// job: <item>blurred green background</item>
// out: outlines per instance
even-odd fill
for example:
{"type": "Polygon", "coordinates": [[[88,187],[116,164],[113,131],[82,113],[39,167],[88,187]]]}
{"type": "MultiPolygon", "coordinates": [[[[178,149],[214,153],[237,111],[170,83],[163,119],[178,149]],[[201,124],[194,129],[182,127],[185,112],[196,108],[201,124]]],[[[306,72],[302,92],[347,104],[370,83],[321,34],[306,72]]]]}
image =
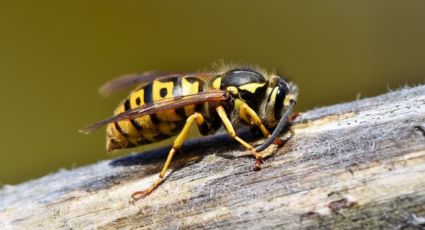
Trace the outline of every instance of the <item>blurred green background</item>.
{"type": "Polygon", "coordinates": [[[2,126],[0,134],[0,184],[13,184],[41,176],[59,169],[76,167],[112,157],[104,152],[105,136],[103,129],[89,136],[79,134],[77,130],[82,126],[110,115],[124,94],[105,99],[98,96],[97,89],[105,81],[121,74],[151,70],[176,71],[194,71],[207,69],[218,61],[251,63],[282,71],[299,85],[301,92],[297,109],[302,111],[316,107],[380,94],[407,84],[412,85],[424,82],[425,78],[425,1],[393,0],[369,1],[342,1],[336,0],[312,1],[154,1],[128,0],[118,1],[2,1],[0,5],[0,96],[2,108],[0,115],[2,126]]]}

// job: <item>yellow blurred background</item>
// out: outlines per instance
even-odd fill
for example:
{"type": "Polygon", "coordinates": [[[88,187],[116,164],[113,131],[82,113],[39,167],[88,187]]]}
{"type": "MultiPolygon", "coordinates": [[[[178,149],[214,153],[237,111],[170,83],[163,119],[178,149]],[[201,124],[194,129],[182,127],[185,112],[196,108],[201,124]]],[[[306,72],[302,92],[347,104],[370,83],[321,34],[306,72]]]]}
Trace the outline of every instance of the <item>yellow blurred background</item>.
{"type": "Polygon", "coordinates": [[[176,71],[195,71],[208,69],[216,61],[252,63],[283,72],[299,85],[301,92],[297,109],[303,111],[316,107],[377,95],[404,85],[424,84],[425,76],[425,1],[417,0],[342,1],[336,0],[286,1],[280,0],[248,1],[149,1],[133,0],[111,1],[8,1],[0,0],[0,94],[2,110],[0,114],[2,126],[0,134],[0,184],[13,184],[36,178],[59,169],[79,166],[114,157],[106,154],[104,149],[105,135],[103,129],[90,136],[80,134],[76,131],[84,125],[109,116],[124,94],[105,99],[98,96],[97,89],[105,81],[121,74],[151,70],[176,71]]]}

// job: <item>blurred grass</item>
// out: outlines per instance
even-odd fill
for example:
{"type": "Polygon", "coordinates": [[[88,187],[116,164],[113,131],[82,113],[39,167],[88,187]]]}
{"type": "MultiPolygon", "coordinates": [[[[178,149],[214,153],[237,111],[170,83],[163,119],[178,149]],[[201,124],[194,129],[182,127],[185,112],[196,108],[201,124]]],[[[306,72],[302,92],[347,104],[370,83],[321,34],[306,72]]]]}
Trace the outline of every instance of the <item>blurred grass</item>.
{"type": "Polygon", "coordinates": [[[76,132],[82,126],[110,115],[112,111],[124,95],[106,99],[97,96],[97,87],[105,81],[121,74],[146,70],[187,71],[204,70],[221,59],[230,62],[252,63],[283,72],[299,85],[301,92],[297,109],[301,110],[355,99],[358,94],[364,97],[379,94],[406,84],[424,83],[425,77],[425,31],[423,26],[425,2],[420,0],[340,1],[336,0],[314,1],[168,1],[49,1],[6,1],[0,0],[0,87],[2,131],[0,135],[1,152],[0,157],[0,183],[17,183],[44,175],[64,167],[68,168],[86,164],[111,157],[105,154],[103,130],[87,137],[76,132]]]}

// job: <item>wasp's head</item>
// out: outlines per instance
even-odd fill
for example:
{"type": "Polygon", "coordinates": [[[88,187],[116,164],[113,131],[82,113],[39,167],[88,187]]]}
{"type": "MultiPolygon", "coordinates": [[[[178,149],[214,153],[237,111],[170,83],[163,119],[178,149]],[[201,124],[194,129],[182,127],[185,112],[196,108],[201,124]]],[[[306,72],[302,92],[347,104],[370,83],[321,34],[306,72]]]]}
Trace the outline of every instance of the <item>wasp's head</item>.
{"type": "Polygon", "coordinates": [[[282,77],[272,74],[260,73],[260,71],[249,69],[232,69],[221,74],[212,81],[213,88],[228,91],[235,101],[235,109],[238,110],[238,107],[242,101],[248,104],[260,117],[265,125],[269,128],[274,128],[277,124],[286,110],[291,100],[296,100],[297,94],[297,89],[295,85],[289,83],[282,77]]]}
{"type": "Polygon", "coordinates": [[[287,109],[291,102],[291,100],[296,101],[298,93],[297,87],[293,84],[286,81],[283,77],[275,75],[270,76],[269,84],[267,88],[265,97],[263,101],[261,112],[263,113],[262,116],[264,119],[266,127],[275,127],[287,109]]]}

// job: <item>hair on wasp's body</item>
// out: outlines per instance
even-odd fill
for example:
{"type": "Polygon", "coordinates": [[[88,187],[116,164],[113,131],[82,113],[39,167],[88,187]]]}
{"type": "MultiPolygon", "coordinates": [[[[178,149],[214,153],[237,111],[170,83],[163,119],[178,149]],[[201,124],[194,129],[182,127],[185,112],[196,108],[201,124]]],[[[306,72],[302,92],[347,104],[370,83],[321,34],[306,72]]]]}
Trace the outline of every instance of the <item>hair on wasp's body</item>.
{"type": "Polygon", "coordinates": [[[107,83],[100,88],[100,93],[106,95],[137,85],[137,86],[123,102],[119,104],[112,117],[82,128],[80,132],[89,133],[106,124],[107,136],[107,143],[106,147],[108,151],[138,146],[162,140],[173,136],[177,136],[168,155],[164,166],[158,177],[149,188],[135,193],[131,196],[136,200],[149,194],[161,183],[176,151],[180,149],[189,132],[191,126],[195,123],[202,135],[209,135],[215,133],[222,125],[232,138],[244,146],[256,159],[255,168],[259,168],[263,157],[259,152],[268,147],[277,137],[284,127],[295,103],[298,91],[295,85],[286,81],[283,77],[257,69],[237,67],[239,68],[231,68],[215,73],[204,72],[177,74],[170,73],[150,72],[123,76],[107,83]],[[234,127],[240,124],[258,128],[267,139],[265,143],[257,147],[256,149],[237,135],[234,127]],[[271,129],[275,130],[270,134],[271,129]]]}

